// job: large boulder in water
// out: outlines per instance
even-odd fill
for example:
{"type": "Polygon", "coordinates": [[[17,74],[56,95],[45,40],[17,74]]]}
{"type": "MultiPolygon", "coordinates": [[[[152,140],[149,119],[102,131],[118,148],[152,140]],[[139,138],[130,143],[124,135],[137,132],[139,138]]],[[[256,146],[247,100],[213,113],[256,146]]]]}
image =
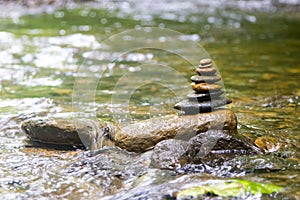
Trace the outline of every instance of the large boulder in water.
{"type": "Polygon", "coordinates": [[[38,142],[53,144],[70,145],[75,145],[73,146],[82,145],[81,139],[80,138],[77,132],[76,128],[71,120],[63,119],[54,119],[43,117],[40,117],[36,118],[32,118],[23,122],[21,127],[24,132],[26,133],[30,140],[38,142]]]}
{"type": "Polygon", "coordinates": [[[138,152],[143,152],[154,147],[157,143],[163,140],[174,138],[188,140],[198,134],[206,131],[211,129],[224,130],[236,130],[237,126],[237,120],[235,114],[230,110],[224,109],[226,110],[218,110],[213,112],[187,116],[169,115],[161,117],[154,118],[131,124],[122,128],[117,132],[115,134],[111,134],[110,137],[115,143],[118,146],[129,151],[138,152]]]}
{"type": "Polygon", "coordinates": [[[26,134],[28,138],[32,141],[42,143],[58,145],[77,146],[83,146],[83,144],[90,149],[95,149],[100,148],[100,145],[105,145],[105,142],[109,142],[107,138],[105,138],[106,132],[111,130],[107,124],[100,121],[92,120],[87,119],[75,120],[64,118],[56,118],[40,117],[36,117],[23,121],[21,128],[26,134]]]}

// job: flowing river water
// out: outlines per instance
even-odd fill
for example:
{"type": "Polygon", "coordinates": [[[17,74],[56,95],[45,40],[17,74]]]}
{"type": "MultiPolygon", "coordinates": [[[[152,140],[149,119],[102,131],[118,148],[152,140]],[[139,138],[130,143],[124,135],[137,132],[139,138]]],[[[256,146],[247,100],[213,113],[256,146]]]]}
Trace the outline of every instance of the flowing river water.
{"type": "MultiPolygon", "coordinates": [[[[88,118],[90,113],[103,120],[121,123],[140,120],[177,112],[172,106],[190,92],[189,77],[195,73],[190,64],[180,57],[162,49],[137,49],[127,52],[119,52],[117,44],[129,38],[117,37],[112,49],[102,44],[111,36],[127,30],[139,30],[143,27],[155,27],[170,29],[182,33],[181,37],[170,40],[179,45],[177,51],[192,55],[198,54],[187,45],[179,46],[183,43],[198,43],[206,50],[215,62],[222,77],[227,96],[234,101],[229,106],[237,115],[239,132],[251,138],[262,136],[276,138],[275,149],[280,146],[283,157],[300,163],[300,111],[300,59],[299,55],[300,37],[300,26],[299,3],[295,1],[253,1],[191,1],[187,2],[173,1],[154,1],[142,3],[138,1],[121,1],[80,4],[69,3],[65,5],[22,5],[0,1],[1,11],[0,38],[0,196],[4,199],[97,199],[134,187],[161,183],[174,179],[175,175],[170,171],[146,168],[144,164],[150,155],[145,154],[141,156],[112,148],[102,149],[102,162],[96,159],[91,152],[80,150],[67,151],[32,147],[21,130],[20,125],[23,120],[35,116],[72,117],[74,113],[74,105],[85,111],[88,118]],[[98,81],[93,92],[94,99],[80,98],[72,101],[74,83],[86,85],[92,73],[98,81]],[[147,83],[139,73],[150,66],[152,62],[165,67],[145,73],[156,77],[156,83],[147,83]],[[127,104],[120,100],[128,93],[126,85],[134,85],[135,89],[127,104]],[[114,64],[104,65],[102,60],[115,60],[114,64]]],[[[299,199],[300,175],[298,168],[258,173],[234,174],[230,176],[258,182],[275,184],[284,188],[282,199],[299,199]]],[[[212,180],[225,177],[221,174],[203,174],[203,180],[212,180]]],[[[167,38],[161,37],[154,46],[158,46],[167,38]]]]}

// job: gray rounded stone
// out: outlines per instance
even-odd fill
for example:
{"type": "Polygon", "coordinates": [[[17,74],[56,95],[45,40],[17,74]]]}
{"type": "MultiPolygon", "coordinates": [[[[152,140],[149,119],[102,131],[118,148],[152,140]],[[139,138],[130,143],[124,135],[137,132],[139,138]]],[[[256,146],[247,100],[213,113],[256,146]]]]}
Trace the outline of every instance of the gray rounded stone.
{"type": "Polygon", "coordinates": [[[204,59],[201,59],[200,61],[200,65],[207,65],[212,63],[212,60],[208,58],[204,59]]]}
{"type": "Polygon", "coordinates": [[[190,78],[192,82],[197,83],[195,84],[200,83],[214,83],[221,80],[221,77],[217,75],[213,76],[203,76],[195,75],[190,78]]]}
{"type": "Polygon", "coordinates": [[[216,69],[212,67],[206,68],[205,68],[200,67],[196,68],[196,73],[197,71],[198,75],[203,76],[211,76],[215,74],[217,70],[216,69]]]}

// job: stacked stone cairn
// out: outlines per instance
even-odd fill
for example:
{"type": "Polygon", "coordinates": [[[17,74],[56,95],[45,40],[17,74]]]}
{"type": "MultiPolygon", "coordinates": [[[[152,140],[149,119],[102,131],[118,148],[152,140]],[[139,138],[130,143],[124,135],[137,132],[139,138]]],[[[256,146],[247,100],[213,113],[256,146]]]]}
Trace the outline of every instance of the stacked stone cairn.
{"type": "Polygon", "coordinates": [[[200,64],[196,69],[197,75],[195,75],[190,78],[192,82],[192,88],[194,92],[187,95],[187,99],[180,102],[175,105],[174,108],[182,111],[182,114],[187,115],[192,115],[200,113],[210,112],[214,110],[215,108],[223,106],[232,102],[230,99],[226,99],[224,94],[224,90],[218,82],[222,79],[220,76],[216,74],[217,71],[213,64],[211,59],[200,59],[200,64]]]}

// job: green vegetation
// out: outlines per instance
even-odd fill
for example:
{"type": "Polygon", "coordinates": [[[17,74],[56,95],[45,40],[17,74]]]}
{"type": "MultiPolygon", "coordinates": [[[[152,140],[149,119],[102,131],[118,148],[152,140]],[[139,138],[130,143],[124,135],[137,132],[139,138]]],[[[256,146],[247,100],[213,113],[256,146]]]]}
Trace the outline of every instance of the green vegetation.
{"type": "Polygon", "coordinates": [[[275,185],[267,184],[263,184],[244,180],[232,179],[234,180],[225,181],[221,183],[212,184],[208,185],[201,185],[182,190],[176,194],[177,199],[190,199],[199,198],[204,195],[214,195],[224,197],[235,197],[244,198],[250,195],[256,195],[260,196],[264,194],[271,194],[275,192],[279,192],[283,189],[282,188],[275,185]]]}

